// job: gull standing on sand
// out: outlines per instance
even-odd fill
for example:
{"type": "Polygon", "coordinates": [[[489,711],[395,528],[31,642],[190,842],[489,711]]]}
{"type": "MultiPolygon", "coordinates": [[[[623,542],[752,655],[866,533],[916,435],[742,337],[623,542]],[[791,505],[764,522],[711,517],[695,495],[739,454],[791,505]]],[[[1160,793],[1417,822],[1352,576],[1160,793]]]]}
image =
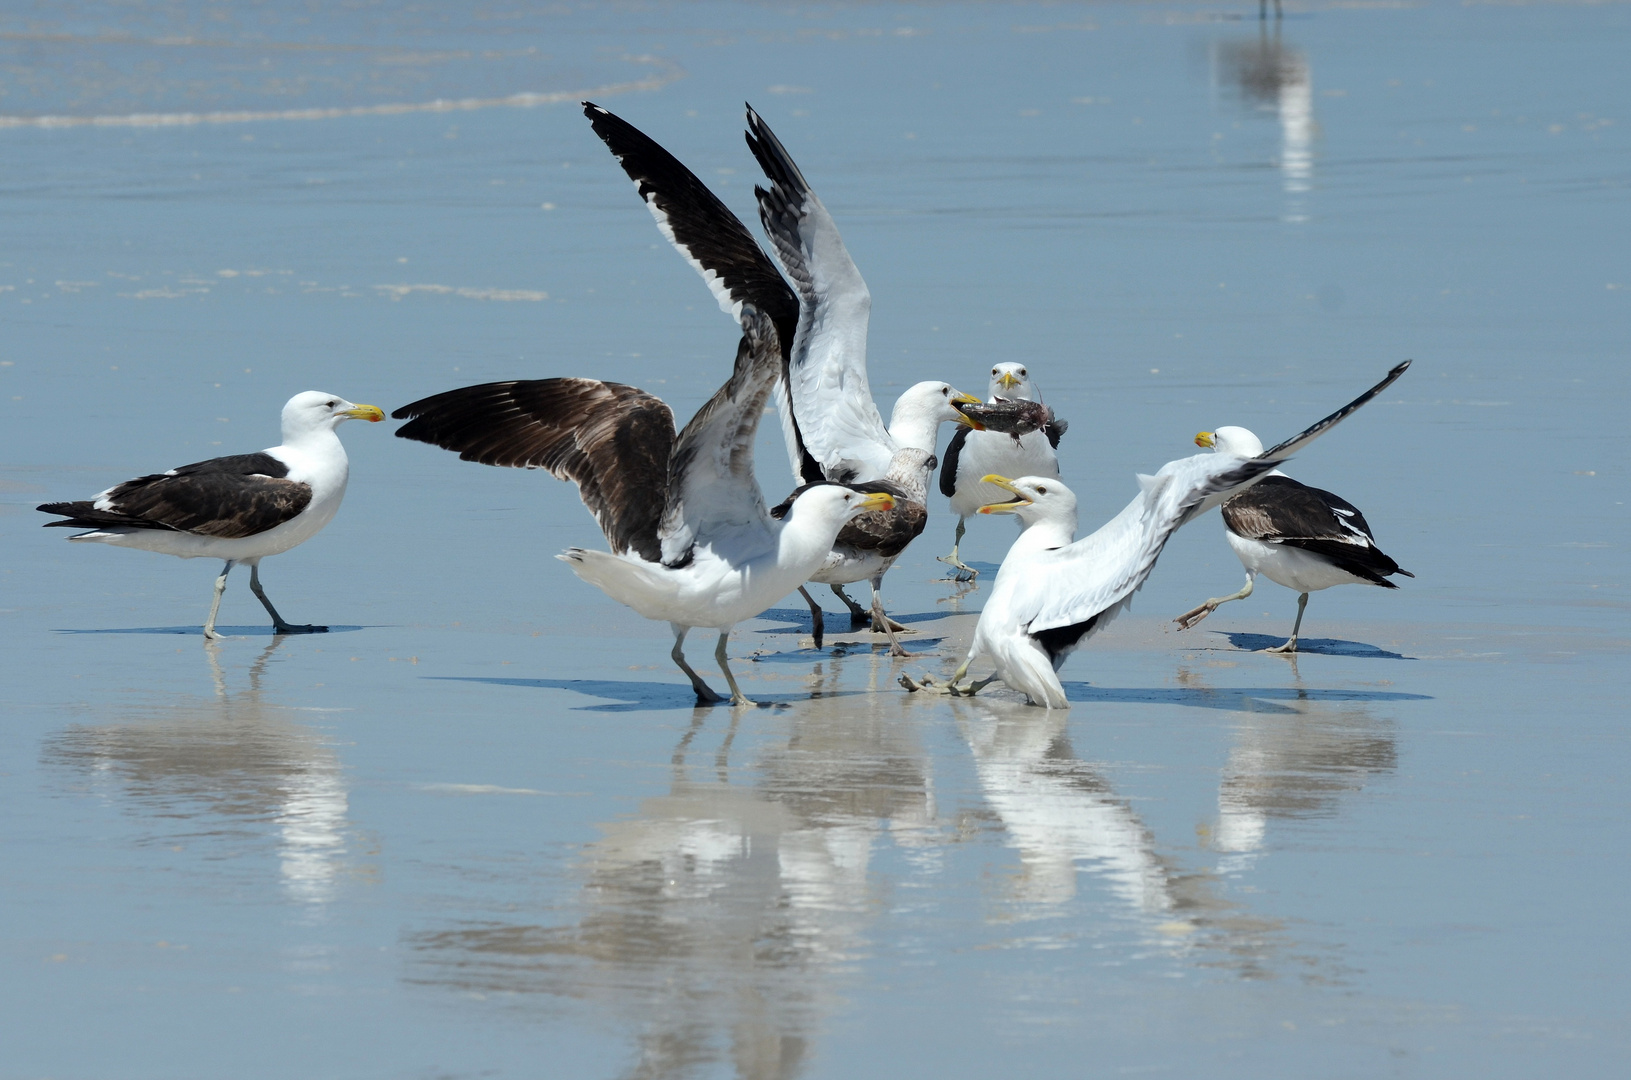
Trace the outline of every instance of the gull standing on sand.
{"type": "Polygon", "coordinates": [[[220,457],[129,480],[84,501],[42,504],[38,510],[65,517],[46,526],[89,529],[67,539],[159,552],[185,558],[203,557],[224,559],[203,633],[206,639],[218,638],[215,625],[228,574],[239,562],[250,566],[252,591],[272,617],[277,634],[326,632],[325,626],[287,624],[277,612],[259,582],[258,569],[261,559],[284,552],[314,537],[335,516],[348,482],[348,460],[335,429],[347,419],[384,420],[381,409],[309,390],[290,398],[281,412],[282,443],[258,453],[220,457]]]}
{"type": "Polygon", "coordinates": [[[889,508],[890,498],[828,483],[804,491],[781,521],[769,516],[752,468],[754,435],[782,363],[777,331],[771,319],[745,302],[736,309],[743,331],[732,376],[677,435],[669,406],[635,387],[592,379],[566,378],[492,383],[458,389],[408,404],[391,414],[410,421],[395,434],[459,452],[463,459],[492,465],[547,469],[558,478],[574,481],[610,544],[611,552],[571,548],[559,556],[577,575],[649,619],[669,622],[676,639],[670,656],[690,680],[700,704],[723,701],[686,662],[683,641],[692,626],[718,629],[715,657],[738,705],[752,704],[735,681],[725,653],[730,629],[796,589],[822,563],[841,527],[862,511],[889,508]]]}
{"type": "MultiPolygon", "coordinates": [[[[1335,494],[1300,483],[1276,469],[1251,488],[1226,500],[1221,508],[1227,540],[1247,571],[1246,583],[1238,593],[1209,600],[1175,619],[1181,631],[1194,627],[1221,604],[1251,596],[1257,573],[1299,593],[1297,615],[1289,641],[1266,652],[1296,653],[1298,636],[1309,593],[1337,585],[1358,584],[1397,589],[1388,575],[1415,577],[1377,547],[1369,525],[1360,510],[1335,494]]],[[[1264,453],[1259,438],[1246,428],[1228,426],[1197,434],[1194,443],[1233,457],[1255,457],[1264,453]]]]}
{"type": "MultiPolygon", "coordinates": [[[[1017,500],[982,508],[981,513],[1015,513],[1025,528],[1002,563],[990,598],[981,613],[970,650],[947,689],[955,695],[972,695],[995,679],[1026,694],[1031,704],[1064,709],[1069,704],[1056,673],[1069,655],[1126,609],[1153,569],[1166,542],[1181,525],[1271,473],[1278,464],[1319,437],[1394,382],[1410,366],[1408,361],[1392,369],[1384,380],[1335,413],[1260,455],[1245,457],[1223,451],[1171,461],[1153,476],[1139,476],[1141,491],[1121,513],[1090,536],[1076,541],[1076,498],[1057,479],[984,477],[1017,495],[1017,500]],[[993,676],[965,687],[955,685],[982,652],[996,664],[993,676]]],[[[903,679],[909,690],[919,687],[903,679]]]]}
{"type": "MultiPolygon", "coordinates": [[[[955,568],[954,580],[972,581],[979,573],[959,560],[959,548],[966,529],[966,520],[982,506],[1005,498],[1005,491],[980,479],[988,474],[1050,478],[1060,478],[1056,451],[1067,424],[1050,416],[1047,425],[1018,436],[991,429],[979,432],[969,428],[957,430],[949,444],[940,473],[940,492],[949,499],[952,512],[959,516],[951,555],[937,557],[955,568]]],[[[987,402],[1018,401],[1040,401],[1024,364],[1007,362],[993,366],[987,402]]]]}
{"type": "MultiPolygon", "coordinates": [[[[956,403],[977,404],[979,400],[938,381],[918,382],[898,397],[887,429],[871,395],[866,370],[866,342],[871,301],[868,288],[847,251],[832,218],[780,141],[749,107],[747,141],[771,185],[757,190],[761,219],[771,239],[771,250],[796,289],[800,315],[784,377],[786,395],[778,399],[790,456],[799,482],[838,481],[889,491],[899,507],[893,520],[862,519],[840,536],[831,557],[810,580],[829,584],[859,624],[868,614],[843,592],[842,585],[866,579],[870,584],[872,629],[889,635],[892,656],[908,656],[895,635],[906,629],[887,617],[881,598],[881,578],[926,524],[929,479],[937,463],[934,453],[940,423],[949,421],[977,429],[980,425],[955,409],[956,403]]],[[[820,607],[806,593],[820,644],[820,607]]]]}

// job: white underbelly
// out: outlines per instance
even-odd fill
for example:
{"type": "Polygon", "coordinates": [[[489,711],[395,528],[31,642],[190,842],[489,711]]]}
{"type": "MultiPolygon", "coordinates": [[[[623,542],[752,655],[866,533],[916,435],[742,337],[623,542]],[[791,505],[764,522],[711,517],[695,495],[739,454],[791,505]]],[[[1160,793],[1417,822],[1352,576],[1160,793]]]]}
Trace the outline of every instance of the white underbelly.
{"type": "Polygon", "coordinates": [[[1374,584],[1337,567],[1326,559],[1298,548],[1239,537],[1227,532],[1227,539],[1245,567],[1262,575],[1283,586],[1302,593],[1312,592],[1343,584],[1374,584]]]}
{"type": "Polygon", "coordinates": [[[203,557],[239,561],[263,558],[283,553],[304,542],[322,530],[334,516],[340,500],[336,497],[325,506],[309,509],[304,513],[267,531],[247,537],[229,539],[161,529],[98,530],[69,538],[83,542],[94,542],[167,554],[183,558],[203,557]]]}
{"type": "Polygon", "coordinates": [[[828,585],[841,585],[870,580],[884,573],[891,567],[898,556],[887,558],[875,551],[862,551],[846,545],[834,548],[820,568],[807,580],[828,585]]]}

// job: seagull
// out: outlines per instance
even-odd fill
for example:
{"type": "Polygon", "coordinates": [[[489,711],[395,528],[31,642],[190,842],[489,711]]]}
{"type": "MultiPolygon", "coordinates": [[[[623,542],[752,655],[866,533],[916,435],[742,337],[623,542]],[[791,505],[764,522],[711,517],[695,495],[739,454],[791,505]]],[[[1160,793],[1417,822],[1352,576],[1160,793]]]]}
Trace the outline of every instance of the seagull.
{"type": "MultiPolygon", "coordinates": [[[[981,479],[1013,492],[1015,500],[982,508],[981,513],[1014,513],[1025,527],[1001,565],[991,596],[981,613],[969,652],[947,689],[955,695],[970,695],[997,679],[1027,695],[1029,702],[1049,708],[1069,707],[1057,673],[1067,656],[1124,611],[1153,569],[1166,542],[1179,527],[1270,474],[1278,464],[1318,438],[1399,378],[1410,365],[1406,360],[1359,398],[1285,442],[1250,458],[1225,451],[1171,461],[1153,476],[1139,476],[1140,492],[1119,515],[1090,536],[1076,541],[1076,497],[1060,480],[1032,477],[1011,480],[994,474],[981,479]],[[956,686],[974,659],[984,652],[996,662],[994,675],[965,687],[956,686]]],[[[909,691],[919,686],[906,679],[909,691]]]]}
{"type": "MultiPolygon", "coordinates": [[[[777,398],[790,457],[800,484],[823,480],[860,484],[886,484],[896,499],[898,521],[859,524],[840,536],[832,557],[810,580],[828,584],[850,610],[855,625],[869,615],[843,591],[842,585],[867,579],[872,589],[871,628],[888,634],[892,656],[908,656],[895,635],[907,629],[887,617],[881,599],[881,578],[926,523],[929,478],[937,464],[934,452],[940,423],[951,422],[978,430],[981,424],[957,411],[956,404],[979,404],[979,400],[939,381],[918,382],[897,399],[887,428],[872,397],[866,373],[866,340],[871,300],[869,290],[848,253],[830,215],[780,141],[751,107],[747,108],[747,142],[770,183],[754,189],[773,253],[798,294],[799,318],[783,377],[785,392],[777,398]]],[[[819,646],[821,610],[806,590],[819,646]]]]}
{"type": "MultiPolygon", "coordinates": [[[[1059,478],[1056,450],[1067,424],[1051,419],[1044,427],[1019,435],[1009,435],[994,429],[978,432],[968,428],[957,430],[948,446],[940,476],[940,489],[958,518],[952,553],[938,560],[955,567],[954,580],[967,581],[977,577],[978,571],[964,564],[959,557],[960,542],[965,532],[967,519],[982,506],[1003,499],[1004,491],[979,479],[987,474],[1059,478]]],[[[992,367],[988,402],[1039,401],[1024,364],[1007,362],[992,367]]]]}
{"type": "Polygon", "coordinates": [[[240,562],[250,566],[250,588],[271,616],[277,634],[327,632],[327,626],[287,624],[263,591],[257,572],[261,560],[300,545],[321,531],[335,515],[348,485],[348,460],[335,429],[347,419],[384,420],[384,413],[373,405],[357,405],[331,394],[308,390],[291,398],[281,411],[282,444],[257,453],[220,457],[129,480],[84,501],[42,504],[36,509],[65,518],[45,526],[88,529],[67,539],[154,551],[184,558],[206,557],[224,559],[203,633],[206,639],[217,639],[215,623],[229,572],[240,562]]]}
{"type": "MultiPolygon", "coordinates": [[[[878,443],[875,462],[854,466],[840,459],[827,467],[811,451],[829,448],[828,429],[850,417],[821,415],[829,403],[822,395],[797,389],[790,399],[792,365],[800,360],[799,341],[809,315],[781,273],[736,216],[698,178],[659,144],[619,117],[593,103],[584,102],[585,116],[627,173],[664,236],[703,277],[723,310],[736,318],[744,304],[751,304],[770,317],[777,331],[782,376],[776,397],[798,493],[808,485],[831,481],[893,496],[892,510],[875,509],[851,521],[839,535],[831,557],[814,573],[812,580],[829,583],[848,606],[856,623],[869,618],[890,636],[892,649],[904,655],[892,633],[899,627],[884,616],[876,581],[925,524],[928,477],[935,466],[933,451],[937,424],[946,420],[976,426],[950,406],[954,402],[978,402],[941,382],[921,382],[903,394],[895,411],[902,439],[913,440],[906,446],[878,443]],[[874,578],[874,611],[863,609],[843,592],[842,583],[874,578]],[[805,439],[812,425],[820,434],[813,444],[805,439]]],[[[849,390],[858,394],[882,440],[889,438],[867,389],[864,364],[866,289],[846,254],[843,258],[861,293],[845,299],[861,304],[859,372],[830,371],[830,377],[852,379],[849,390]]],[[[799,591],[811,608],[816,648],[821,648],[824,630],[822,611],[801,584],[799,591]]],[[[749,108],[750,144],[769,132],[749,108]]]]}
{"type": "MultiPolygon", "coordinates": [[[[1180,630],[1192,628],[1223,603],[1251,596],[1258,573],[1299,593],[1297,616],[1288,642],[1267,651],[1288,654],[1297,652],[1298,635],[1309,593],[1345,583],[1399,588],[1386,578],[1392,574],[1415,577],[1377,547],[1370,527],[1359,509],[1333,493],[1305,485],[1275,469],[1251,488],[1226,500],[1220,507],[1228,541],[1247,571],[1244,588],[1228,596],[1212,599],[1176,618],[1180,630]]],[[[1246,428],[1228,426],[1196,435],[1195,444],[1235,457],[1255,457],[1264,453],[1260,439],[1246,428]]]]}
{"type": "Polygon", "coordinates": [[[395,434],[459,452],[462,459],[500,466],[546,469],[558,478],[575,482],[612,548],[610,552],[571,548],[559,556],[576,575],[648,618],[669,623],[676,639],[670,656],[689,679],[701,705],[724,700],[686,663],[683,640],[693,626],[718,629],[715,658],[730,687],[733,705],[750,705],[729,668],[726,650],[730,629],[800,586],[827,556],[842,525],[860,513],[892,506],[889,495],[863,493],[840,484],[820,484],[800,494],[781,521],[769,516],[753,472],[752,457],[757,425],[780,371],[781,351],[774,321],[749,303],[737,310],[743,332],[732,376],[677,435],[670,406],[638,388],[582,377],[489,383],[456,389],[395,409],[393,418],[411,420],[395,434]]]}

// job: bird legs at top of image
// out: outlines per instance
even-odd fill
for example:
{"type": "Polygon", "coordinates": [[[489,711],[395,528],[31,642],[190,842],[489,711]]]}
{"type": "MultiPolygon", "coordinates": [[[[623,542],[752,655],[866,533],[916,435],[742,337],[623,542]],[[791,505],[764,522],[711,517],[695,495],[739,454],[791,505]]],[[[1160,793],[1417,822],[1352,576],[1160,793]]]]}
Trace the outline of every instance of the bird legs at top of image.
{"type": "Polygon", "coordinates": [[[1299,596],[1298,610],[1292,633],[1288,641],[1281,646],[1265,649],[1266,652],[1290,656],[1294,656],[1297,651],[1297,645],[1300,626],[1309,596],[1308,592],[1301,592],[1299,596]]]}
{"type": "Polygon", "coordinates": [[[978,575],[979,571],[967,565],[961,561],[959,555],[960,543],[966,532],[966,523],[960,518],[956,527],[953,550],[948,556],[940,556],[936,559],[953,567],[955,572],[948,580],[956,582],[972,582],[978,575]]]}
{"type": "MultiPolygon", "coordinates": [[[[1283,14],[1282,9],[1282,0],[1273,0],[1274,16],[1277,21],[1281,19],[1283,14]]],[[[1266,20],[1267,16],[1267,9],[1269,0],[1260,0],[1260,21],[1266,20]]]]}
{"type": "Polygon", "coordinates": [[[1179,624],[1179,630],[1187,630],[1196,625],[1224,603],[1252,596],[1256,571],[1248,571],[1246,581],[1241,590],[1227,596],[1211,599],[1172,620],[1179,624]]]}

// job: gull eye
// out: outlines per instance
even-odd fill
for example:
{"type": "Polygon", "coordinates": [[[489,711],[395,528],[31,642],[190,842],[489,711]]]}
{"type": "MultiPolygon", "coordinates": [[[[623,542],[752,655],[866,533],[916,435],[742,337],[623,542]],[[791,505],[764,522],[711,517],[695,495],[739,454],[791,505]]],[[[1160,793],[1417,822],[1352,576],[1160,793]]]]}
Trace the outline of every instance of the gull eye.
{"type": "Polygon", "coordinates": [[[1025,369],[1021,368],[1018,373],[1022,377],[1026,377],[1028,374],[1025,369]]]}
{"type": "Polygon", "coordinates": [[[1046,487],[1038,485],[1035,490],[1039,494],[1046,494],[1047,492],[1046,487]]]}
{"type": "Polygon", "coordinates": [[[337,406],[338,402],[335,400],[330,400],[326,403],[326,407],[332,408],[337,406]]]}

